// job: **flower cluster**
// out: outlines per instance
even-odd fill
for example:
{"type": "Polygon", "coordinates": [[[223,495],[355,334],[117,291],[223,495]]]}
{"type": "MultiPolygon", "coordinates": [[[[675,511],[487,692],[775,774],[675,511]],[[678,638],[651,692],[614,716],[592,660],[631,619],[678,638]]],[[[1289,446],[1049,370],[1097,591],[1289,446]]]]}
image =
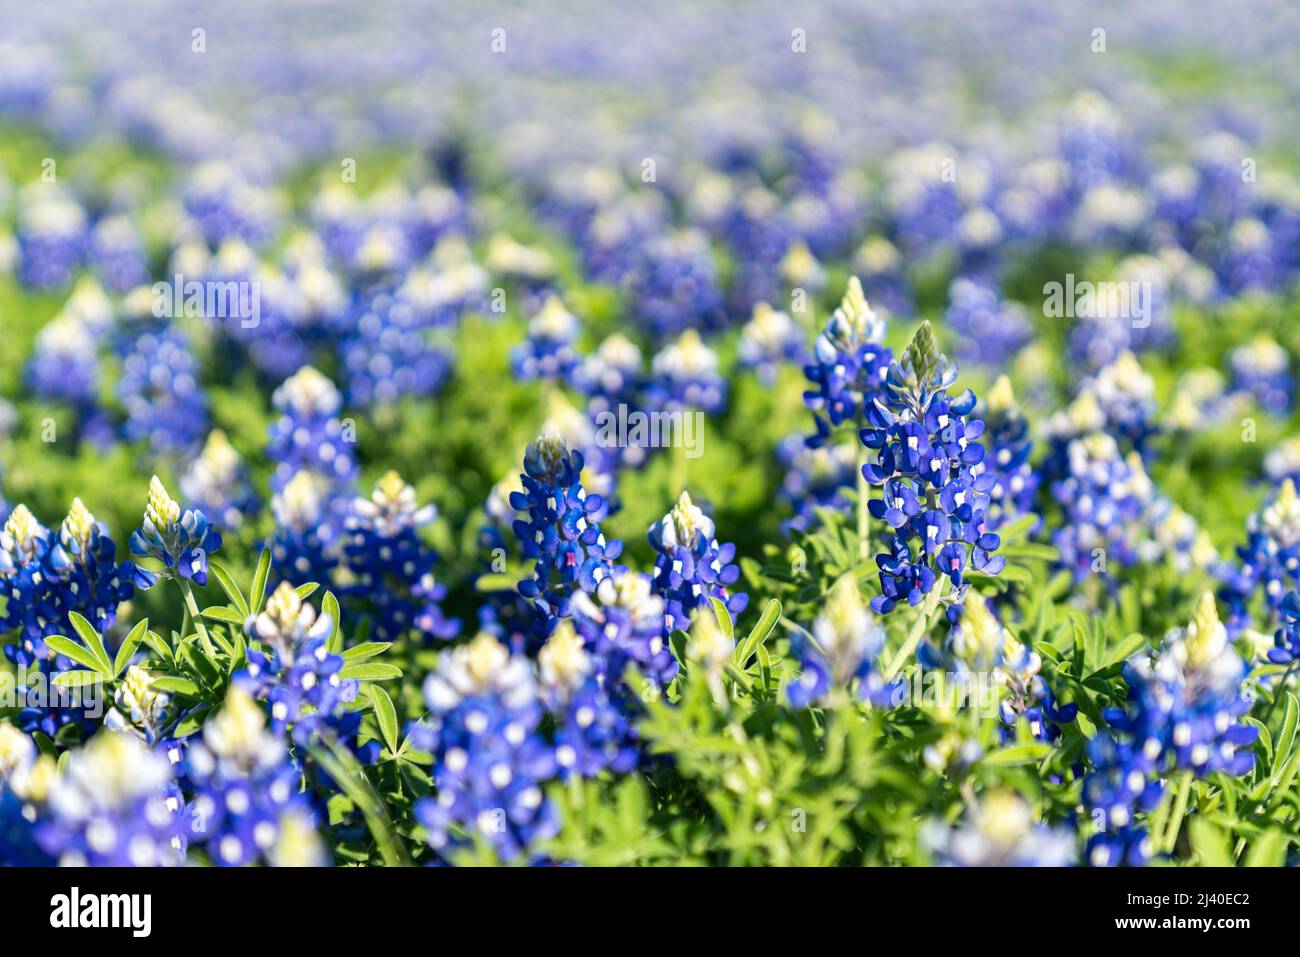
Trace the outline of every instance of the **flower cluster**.
{"type": "Polygon", "coordinates": [[[190,818],[188,836],[191,845],[205,847],[212,862],[222,866],[240,866],[263,860],[276,866],[307,866],[327,863],[324,850],[316,831],[315,813],[307,796],[301,791],[301,773],[292,762],[283,739],[267,730],[263,711],[249,695],[237,687],[231,688],[221,709],[204,727],[201,741],[190,746],[184,760],[194,796],[188,808],[190,818]]]}
{"type": "Polygon", "coordinates": [[[242,458],[222,430],[216,429],[210,434],[199,457],[195,459],[180,480],[181,492],[192,507],[210,516],[214,524],[226,531],[238,530],[257,509],[257,502],[242,458]]]}
{"type": "Polygon", "coordinates": [[[19,642],[5,646],[6,656],[25,667],[51,658],[41,639],[52,635],[71,633],[70,613],[77,612],[102,633],[115,623],[119,606],[132,597],[137,571],[130,562],[116,562],[116,546],[103,523],[98,522],[79,499],[75,499],[56,536],[39,523],[24,504],[16,505],[0,533],[0,596],[6,600],[4,614],[0,616],[0,631],[18,630],[19,642]]]}
{"type": "Polygon", "coordinates": [[[989,491],[988,524],[995,529],[1008,521],[1033,512],[1041,479],[1030,462],[1032,442],[1029,436],[1029,425],[1016,402],[1009,380],[1001,375],[987,394],[982,411],[986,427],[984,444],[988,451],[982,466],[995,479],[989,491]]]}
{"type": "Polygon", "coordinates": [[[1075,852],[1073,836],[1068,830],[1035,823],[1031,807],[1022,797],[1010,791],[997,791],[985,796],[972,811],[968,823],[954,829],[936,822],[927,832],[927,841],[938,865],[968,867],[1062,867],[1072,863],[1075,852]]]}
{"type": "Polygon", "coordinates": [[[869,411],[869,426],[859,434],[864,445],[877,456],[862,467],[862,474],[871,484],[883,486],[882,498],[870,501],[870,513],[892,528],[888,551],[877,556],[882,592],[871,604],[876,613],[889,613],[902,599],[916,606],[931,592],[939,574],[947,577],[953,585],[953,602],[958,605],[964,593],[966,567],[994,576],[1006,565],[1003,557],[991,555],[1000,545],[1000,537],[986,529],[986,513],[995,476],[980,468],[986,450],[978,441],[985,429],[982,420],[969,418],[977,401],[971,390],[951,399],[946,391],[956,380],[958,369],[937,351],[928,322],[923,323],[900,361],[889,365],[884,397],[875,399],[869,411]]]}
{"type": "Polygon", "coordinates": [[[1151,848],[1140,830],[1132,826],[1135,809],[1151,810],[1162,793],[1157,776],[1175,768],[1203,777],[1216,771],[1237,777],[1251,771],[1255,757],[1247,747],[1257,738],[1258,728],[1240,721],[1253,700],[1242,685],[1248,669],[1229,642],[1227,630],[1220,620],[1213,595],[1206,593],[1200,598],[1193,619],[1186,628],[1170,631],[1156,651],[1140,653],[1126,664],[1124,674],[1129,687],[1126,708],[1109,710],[1104,717],[1120,737],[1097,736],[1091,751],[1094,768],[1085,781],[1084,795],[1101,828],[1088,843],[1088,860],[1094,864],[1141,863],[1151,848]]]}
{"type": "Polygon", "coordinates": [[[1261,597],[1270,617],[1274,621],[1288,593],[1300,587],[1300,499],[1295,482],[1287,478],[1265,504],[1246,521],[1247,542],[1237,549],[1237,564],[1225,563],[1217,569],[1223,582],[1221,596],[1229,610],[1229,624],[1233,629],[1243,627],[1251,621],[1251,603],[1261,597]]]}
{"type": "Polygon", "coordinates": [[[823,445],[844,422],[863,423],[870,406],[883,391],[885,380],[892,358],[892,352],[881,343],[886,326],[870,307],[858,279],[854,276],[849,281],[845,296],[814,345],[812,361],[804,368],[810,387],[804,394],[804,402],[814,414],[817,434],[808,440],[810,446],[823,445]]]}
{"type": "Polygon", "coordinates": [[[46,853],[63,865],[102,866],[155,866],[182,863],[185,843],[185,825],[178,791],[167,757],[148,748],[134,736],[103,729],[82,748],[69,754],[66,765],[48,784],[44,799],[37,806],[36,840],[46,853]]]}
{"type": "Polygon", "coordinates": [[[432,717],[412,730],[413,743],[434,755],[433,777],[437,796],[420,800],[415,815],[426,830],[429,843],[442,856],[454,850],[461,832],[488,843],[503,860],[518,858],[533,843],[556,834],[559,824],[556,812],[543,793],[542,784],[556,774],[555,752],[537,732],[542,714],[530,665],[525,658],[514,656],[490,634],[481,633],[468,643],[443,652],[423,689],[432,717]]]}
{"type": "Polygon", "coordinates": [[[718,543],[714,521],[696,505],[684,490],[674,508],[649,530],[649,540],[657,555],[652,591],[664,599],[668,630],[687,630],[695,609],[708,606],[713,598],[721,599],[734,619],[748,606],[748,596],[741,592],[731,592],[730,587],[739,579],[739,567],[734,564],[735,548],[731,543],[718,543]]]}
{"type": "Polygon", "coordinates": [[[570,450],[563,439],[553,434],[540,436],[526,451],[520,491],[510,493],[510,505],[527,517],[514,520],[513,529],[523,548],[524,557],[535,561],[533,578],[519,582],[519,592],[532,601],[534,611],[533,632],[538,639],[549,635],[557,620],[568,616],[569,601],[575,590],[591,592],[614,571],[612,563],[622,553],[622,542],[606,540],[599,526],[607,511],[602,496],[586,494],[582,480],[584,460],[580,452],[570,450]]]}
{"type": "Polygon", "coordinates": [[[151,478],[146,508],[141,527],[131,534],[130,552],[137,560],[151,560],[162,565],[160,572],[137,565],[135,569],[135,585],[142,589],[151,589],[161,576],[187,582],[191,580],[201,586],[206,585],[210,557],[221,547],[222,538],[201,510],[193,509],[182,510],[169,494],[158,477],[151,478]]]}
{"type": "Polygon", "coordinates": [[[512,352],[512,369],[522,379],[566,380],[570,377],[578,363],[575,341],[580,327],[577,318],[566,309],[558,297],[549,296],[539,312],[529,322],[527,340],[512,352]]]}
{"type": "Polygon", "coordinates": [[[363,607],[372,618],[374,636],[381,641],[396,641],[414,627],[427,636],[446,640],[458,634],[459,624],[444,617],[439,604],[446,590],[434,580],[434,569],[438,557],[420,538],[420,529],[435,520],[437,512],[433,505],[419,506],[415,491],[394,471],[380,479],[369,498],[359,498],[346,522],[342,546],[344,565],[351,584],[347,592],[352,604],[363,607]]]}
{"type": "Polygon", "coordinates": [[[957,356],[963,361],[995,368],[1003,367],[1032,337],[1033,330],[1023,306],[1003,301],[997,288],[987,282],[959,277],[951,284],[945,322],[958,336],[957,356]]]}
{"type": "Polygon", "coordinates": [[[787,693],[792,706],[799,708],[823,702],[830,694],[846,691],[856,681],[856,693],[863,700],[882,705],[890,703],[895,689],[885,684],[877,666],[877,660],[885,645],[885,632],[862,602],[856,581],[848,575],[835,582],[823,611],[815,619],[811,633],[797,632],[791,649],[800,661],[801,672],[798,679],[788,686],[787,693]]]}

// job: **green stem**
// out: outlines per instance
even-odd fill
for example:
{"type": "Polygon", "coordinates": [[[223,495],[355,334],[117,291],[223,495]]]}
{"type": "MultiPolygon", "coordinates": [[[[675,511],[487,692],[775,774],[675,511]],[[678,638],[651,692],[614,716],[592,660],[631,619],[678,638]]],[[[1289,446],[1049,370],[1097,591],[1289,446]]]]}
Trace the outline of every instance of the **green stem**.
{"type": "Polygon", "coordinates": [[[331,739],[324,739],[325,748],[314,744],[308,749],[324,771],[329,774],[363,815],[387,866],[411,866],[412,862],[402,842],[395,832],[383,802],[351,753],[331,739]]]}
{"type": "Polygon", "coordinates": [[[200,613],[189,582],[178,578],[178,583],[182,591],[189,614],[205,650],[209,658],[215,658],[215,651],[208,634],[200,613]]]}
{"type": "Polygon", "coordinates": [[[1189,799],[1192,780],[1191,772],[1183,771],[1181,775],[1181,780],[1169,822],[1160,845],[1166,853],[1173,852],[1179,834],[1186,811],[1189,799]]]}
{"type": "Polygon", "coordinates": [[[883,674],[883,681],[888,684],[912,656],[920,641],[929,627],[934,613],[947,586],[946,576],[933,588],[922,607],[922,611],[914,623],[907,637],[883,674]]]}

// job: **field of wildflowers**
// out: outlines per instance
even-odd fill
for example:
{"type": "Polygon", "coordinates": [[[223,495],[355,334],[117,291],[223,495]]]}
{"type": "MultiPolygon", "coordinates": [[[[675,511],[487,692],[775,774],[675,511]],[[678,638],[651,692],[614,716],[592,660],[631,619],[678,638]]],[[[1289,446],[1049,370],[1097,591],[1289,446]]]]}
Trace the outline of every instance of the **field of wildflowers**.
{"type": "Polygon", "coordinates": [[[1046,5],[1025,0],[917,0],[893,10],[846,4],[347,3],[101,4],[0,5],[0,865],[1279,865],[1300,863],[1300,416],[1296,409],[1300,274],[1300,8],[1289,2],[1046,5]]]}

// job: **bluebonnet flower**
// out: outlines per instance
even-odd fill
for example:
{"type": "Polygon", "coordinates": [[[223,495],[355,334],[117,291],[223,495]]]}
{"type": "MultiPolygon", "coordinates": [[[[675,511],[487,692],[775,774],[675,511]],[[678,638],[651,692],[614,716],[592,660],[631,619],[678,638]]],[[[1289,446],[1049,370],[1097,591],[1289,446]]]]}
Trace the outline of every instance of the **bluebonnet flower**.
{"type": "Polygon", "coordinates": [[[1271,483],[1280,486],[1287,478],[1294,482],[1300,481],[1300,437],[1292,437],[1279,442],[1264,458],[1264,474],[1271,483]]]}
{"type": "Polygon", "coordinates": [[[276,227],[277,212],[273,200],[267,192],[252,184],[230,165],[220,161],[211,161],[198,166],[186,183],[182,197],[186,212],[194,221],[207,244],[214,249],[228,238],[238,238],[255,247],[270,239],[276,227]]]}
{"type": "Polygon", "coordinates": [[[1051,494],[1063,509],[1062,524],[1053,532],[1052,541],[1059,552],[1062,566],[1071,570],[1077,583],[1091,573],[1105,571],[1111,563],[1122,567],[1136,563],[1140,523],[1152,496],[1151,482],[1136,455],[1122,457],[1113,436],[1099,432],[1070,441],[1066,450],[1067,467],[1065,477],[1051,484],[1051,494]]]}
{"type": "Polygon", "coordinates": [[[1291,665],[1300,658],[1300,593],[1292,591],[1287,594],[1278,607],[1278,613],[1281,619],[1281,626],[1276,630],[1274,638],[1274,647],[1269,649],[1266,654],[1267,659],[1275,664],[1291,665]]]}
{"type": "Polygon", "coordinates": [[[422,542],[418,529],[433,522],[438,512],[432,504],[419,507],[414,489],[392,470],[378,481],[369,499],[358,498],[346,522],[342,547],[345,565],[351,585],[347,591],[352,603],[371,614],[375,638],[381,641],[397,641],[413,627],[430,638],[449,639],[458,634],[458,623],[445,619],[438,603],[445,595],[445,587],[436,583],[433,570],[438,556],[422,542]]]}
{"type": "Polygon", "coordinates": [[[762,382],[769,385],[775,381],[778,369],[784,362],[802,364],[805,356],[805,332],[787,313],[777,311],[765,303],[757,303],[754,308],[750,321],[743,327],[739,347],[740,367],[754,370],[762,382]]]}
{"type": "Polygon", "coordinates": [[[990,674],[1000,692],[998,704],[1001,736],[1004,741],[1015,741],[1018,725],[1023,723],[1037,740],[1051,742],[1060,737],[1060,726],[1072,721],[1078,709],[1073,704],[1059,705],[1041,672],[1041,658],[1034,650],[1018,641],[995,615],[985,598],[978,596],[964,603],[961,617],[952,627],[942,649],[923,644],[918,656],[927,667],[948,669],[960,682],[990,674]]]}
{"type": "Polygon", "coordinates": [[[1154,382],[1131,352],[1122,352],[1115,361],[1081,382],[1077,394],[1066,411],[1053,415],[1048,421],[1046,431],[1054,449],[1044,469],[1053,477],[1059,476],[1060,451],[1073,438],[1093,432],[1105,432],[1113,436],[1123,451],[1145,452],[1149,440],[1156,431],[1156,408],[1154,382]]]}
{"type": "Polygon", "coordinates": [[[671,411],[683,411],[697,409],[709,415],[721,411],[727,401],[727,381],[718,373],[718,358],[716,352],[704,343],[695,329],[687,329],[676,342],[670,343],[654,356],[647,401],[653,408],[671,411]]]}
{"type": "Polygon", "coordinates": [[[714,521],[693,502],[688,492],[683,491],[674,508],[650,528],[648,538],[657,555],[652,591],[664,599],[668,630],[686,630],[697,608],[710,608],[710,599],[717,598],[725,604],[734,619],[748,606],[748,596],[742,592],[733,592],[729,589],[739,579],[739,567],[734,564],[735,546],[730,543],[718,543],[714,521]]]}
{"type": "Polygon", "coordinates": [[[985,398],[983,413],[986,429],[984,440],[988,453],[980,467],[994,477],[994,482],[989,491],[990,502],[987,512],[988,526],[995,529],[1010,520],[1033,512],[1040,481],[1040,477],[1029,461],[1033,445],[1028,433],[1028,422],[1017,404],[1008,378],[1000,375],[985,398]]]}
{"type": "Polygon", "coordinates": [[[563,620],[539,651],[537,659],[541,697],[546,707],[556,718],[556,730],[553,743],[557,770],[563,780],[574,774],[589,778],[605,770],[623,774],[635,768],[639,760],[635,727],[629,717],[625,695],[616,701],[611,698],[611,684],[615,674],[600,675],[581,638],[569,620],[563,620]]]}
{"type": "Polygon", "coordinates": [[[697,230],[682,230],[657,236],[637,248],[631,271],[624,281],[629,288],[637,318],[654,341],[658,342],[688,329],[719,330],[725,322],[724,303],[707,237],[697,230]]]}
{"type": "Polygon", "coordinates": [[[442,652],[436,669],[425,680],[424,695],[433,715],[412,730],[413,744],[434,754],[433,776],[435,795],[417,802],[415,816],[426,830],[429,843],[443,857],[457,847],[457,830],[487,842],[502,860],[515,860],[535,843],[557,834],[559,823],[556,811],[543,793],[542,785],[557,773],[554,751],[537,731],[542,714],[529,661],[521,656],[514,656],[490,634],[481,633],[467,644],[442,652]]]}
{"type": "Polygon", "coordinates": [[[307,795],[301,791],[301,772],[294,766],[283,739],[267,731],[263,711],[251,697],[238,687],[232,687],[218,713],[204,725],[201,741],[189,746],[185,760],[194,795],[189,808],[191,819],[188,836],[192,846],[205,846],[213,863],[223,866],[242,866],[262,860],[277,864],[325,864],[325,852],[315,831],[315,816],[307,795]]]}
{"type": "Polygon", "coordinates": [[[202,511],[194,509],[183,510],[170,496],[158,477],[151,478],[147,504],[141,527],[131,534],[130,545],[131,554],[138,559],[150,559],[163,565],[162,571],[155,572],[139,566],[135,567],[135,585],[142,589],[149,589],[162,577],[186,581],[192,580],[200,586],[206,585],[209,559],[221,547],[222,538],[202,511]]]}
{"type": "Polygon", "coordinates": [[[945,322],[958,336],[957,354],[960,359],[982,365],[1001,368],[1031,339],[1033,332],[1023,305],[1004,301],[995,287],[987,282],[960,277],[951,284],[945,322]]]}
{"type": "Polygon", "coordinates": [[[123,358],[122,376],[117,387],[117,395],[126,412],[124,431],[127,441],[146,443],[154,451],[183,453],[192,450],[200,441],[208,426],[207,401],[198,379],[198,366],[189,336],[177,326],[146,329],[133,338],[123,358]]]}
{"type": "MultiPolygon", "coordinates": [[[[1209,367],[1198,367],[1183,372],[1174,385],[1171,403],[1161,420],[1161,428],[1177,435],[1188,436],[1205,431],[1232,419],[1240,412],[1244,412],[1244,404],[1249,401],[1242,394],[1228,393],[1223,375],[1216,369],[1209,367]]],[[[1281,474],[1274,478],[1280,482],[1281,474]]]]}
{"type": "Polygon", "coordinates": [[[134,569],[130,562],[116,562],[116,546],[103,523],[98,522],[79,499],[75,499],[56,537],[38,522],[24,504],[16,505],[0,534],[0,595],[7,599],[7,609],[0,621],[0,630],[18,629],[19,643],[5,646],[6,656],[25,667],[51,658],[42,639],[71,631],[70,612],[81,614],[101,633],[116,623],[118,607],[132,597],[134,569]]]}
{"type": "Polygon", "coordinates": [[[896,247],[886,237],[872,236],[866,239],[853,256],[853,268],[865,286],[872,289],[877,311],[886,319],[892,316],[903,317],[911,315],[914,311],[911,289],[904,271],[901,257],[896,247]]]}
{"type": "Polygon", "coordinates": [[[412,302],[410,291],[400,288],[395,292],[379,292],[365,300],[358,309],[354,332],[341,344],[341,355],[348,374],[348,394],[351,402],[364,408],[390,405],[405,396],[426,397],[435,393],[445,381],[451,370],[451,354],[440,340],[432,316],[422,311],[418,302],[412,302]]]}
{"type": "Polygon", "coordinates": [[[1126,708],[1107,710],[1106,721],[1123,737],[1118,744],[1099,734],[1093,759],[1097,770],[1084,781],[1084,800],[1096,811],[1104,828],[1089,841],[1088,856],[1092,864],[1140,863],[1147,847],[1130,829],[1136,808],[1150,810],[1159,801],[1160,785],[1151,779],[1170,770],[1186,770],[1200,777],[1217,772],[1240,777],[1254,767],[1254,757],[1248,747],[1258,735],[1258,729],[1241,721],[1253,702],[1241,685],[1249,669],[1229,643],[1227,630],[1220,620],[1212,593],[1201,596],[1193,619],[1186,628],[1171,630],[1157,650],[1138,654],[1126,664],[1124,672],[1129,690],[1126,708]]]}
{"type": "Polygon", "coordinates": [[[123,293],[148,281],[148,263],[145,249],[138,233],[127,216],[117,215],[102,219],[91,232],[88,245],[88,260],[108,288],[118,293],[123,293]]]}
{"type": "Polygon", "coordinates": [[[977,398],[970,390],[954,398],[947,394],[959,370],[937,351],[928,322],[922,324],[900,362],[890,363],[884,398],[875,398],[869,410],[869,426],[859,433],[864,446],[876,452],[876,461],[864,464],[862,474],[871,484],[883,486],[882,497],[868,503],[873,516],[886,522],[893,529],[887,551],[877,556],[882,592],[871,604],[878,614],[888,613],[903,599],[913,606],[926,599],[940,574],[952,580],[951,606],[959,605],[964,594],[966,567],[994,576],[1005,566],[1005,559],[991,554],[1000,544],[1000,537],[985,527],[994,476],[979,468],[986,452],[979,440],[985,430],[982,420],[971,418],[977,398]]]}
{"type": "Polygon", "coordinates": [[[16,238],[19,252],[19,277],[24,285],[42,291],[62,289],[70,283],[84,258],[87,226],[84,211],[74,200],[61,195],[29,202],[21,210],[16,238]]]}
{"type": "Polygon", "coordinates": [[[168,723],[171,696],[156,687],[157,678],[137,665],[132,664],[126,670],[114,694],[114,704],[105,715],[104,726],[116,731],[134,734],[156,750],[165,749],[167,743],[165,734],[168,723]]]}
{"type": "Polygon", "coordinates": [[[871,402],[882,392],[892,353],[881,343],[885,330],[884,322],[877,317],[864,296],[860,282],[855,276],[849,280],[845,296],[815,343],[812,360],[804,369],[811,387],[804,393],[804,401],[814,414],[817,432],[809,441],[810,446],[822,445],[845,422],[862,423],[871,402]]]}
{"type": "Polygon", "coordinates": [[[49,784],[45,801],[38,806],[36,841],[63,866],[147,866],[176,865],[183,862],[184,828],[179,796],[167,757],[146,747],[136,736],[103,729],[81,748],[70,753],[63,769],[49,784]]]}
{"type": "Polygon", "coordinates": [[[1224,287],[1232,293],[1238,295],[1252,291],[1270,292],[1276,288],[1281,277],[1278,257],[1273,247],[1273,238],[1265,224],[1252,215],[1236,220],[1228,231],[1225,244],[1215,270],[1224,287]]]}
{"type": "Polygon", "coordinates": [[[959,224],[967,210],[968,200],[977,198],[966,195],[959,189],[955,172],[961,166],[965,175],[976,181],[974,158],[960,157],[954,148],[945,143],[930,143],[896,151],[887,165],[884,201],[901,250],[911,259],[927,259],[952,248],[957,238],[959,224]],[[950,175],[943,175],[946,170],[952,170],[950,175]]]}
{"type": "Polygon", "coordinates": [[[592,413],[615,408],[621,403],[634,408],[645,379],[642,353],[638,346],[623,335],[616,333],[606,338],[593,354],[586,357],[576,366],[572,377],[574,387],[591,399],[592,413]]]}
{"type": "Polygon", "coordinates": [[[512,351],[511,362],[515,374],[522,380],[541,379],[551,381],[568,381],[578,362],[575,344],[580,328],[577,318],[567,310],[557,296],[552,295],[546,300],[541,309],[529,322],[526,340],[512,351]]]}
{"type": "Polygon", "coordinates": [[[792,642],[792,652],[800,661],[800,676],[786,687],[791,706],[801,708],[825,701],[829,696],[847,691],[856,683],[856,695],[865,701],[882,705],[891,702],[894,689],[884,683],[877,660],[885,645],[886,636],[883,628],[863,604],[854,577],[846,575],[840,578],[832,588],[824,608],[814,621],[811,634],[798,632],[792,642]]]}
{"type": "Polygon", "coordinates": [[[1275,340],[1261,335],[1251,342],[1234,348],[1229,354],[1228,361],[1232,371],[1232,390],[1251,394],[1262,409],[1274,415],[1285,416],[1289,414],[1294,400],[1295,382],[1290,370],[1290,356],[1275,340]]]}
{"type": "Polygon", "coordinates": [[[100,364],[97,338],[88,324],[76,313],[64,312],[45,325],[38,334],[27,370],[27,380],[36,396],[66,402],[81,413],[88,414],[97,406],[100,378],[100,364]]]}
{"type": "Polygon", "coordinates": [[[276,523],[275,532],[268,546],[271,550],[273,575],[283,574],[295,580],[328,584],[334,581],[341,558],[342,521],[339,514],[340,506],[335,504],[333,488],[319,473],[303,470],[296,473],[272,499],[271,508],[276,523]]]}
{"type": "Polygon", "coordinates": [[[582,484],[583,455],[569,449],[561,437],[550,434],[541,436],[526,450],[521,480],[523,491],[510,494],[511,507],[528,517],[514,520],[513,529],[521,544],[524,557],[535,561],[533,578],[519,583],[519,592],[532,601],[534,608],[534,635],[546,638],[559,618],[567,617],[569,602],[575,590],[591,592],[614,571],[612,563],[622,553],[622,543],[616,540],[607,542],[599,526],[606,514],[606,505],[600,495],[588,495],[582,484]]]}
{"type": "Polygon", "coordinates": [[[634,664],[642,674],[663,690],[676,674],[678,665],[667,642],[666,610],[663,598],[655,592],[651,576],[619,567],[597,585],[594,595],[583,592],[575,595],[571,605],[574,626],[585,641],[596,663],[596,670],[608,687],[619,687],[629,663],[634,664]]]}
{"type": "MultiPolygon", "coordinates": [[[[780,264],[781,276],[791,289],[802,289],[806,292],[818,293],[826,286],[826,272],[806,243],[802,241],[795,241],[790,246],[780,264]]],[[[756,303],[754,308],[757,310],[762,303],[756,303]]],[[[796,200],[790,205],[794,206],[800,201],[796,200]]]]}
{"type": "Polygon", "coordinates": [[[39,754],[32,738],[12,725],[0,723],[0,866],[52,866],[57,862],[36,843],[35,832],[39,804],[45,800],[50,782],[58,774],[53,757],[39,754]]]}
{"type": "Polygon", "coordinates": [[[355,739],[359,727],[360,713],[346,710],[345,706],[356,699],[360,684],[354,679],[341,679],[340,672],[346,663],[342,656],[329,650],[328,641],[337,623],[327,614],[318,615],[314,607],[301,599],[292,585],[283,581],[268,599],[262,611],[248,620],[246,631],[266,648],[250,647],[246,653],[246,666],[232,678],[237,686],[269,704],[272,732],[282,736],[291,727],[294,740],[304,746],[321,727],[327,724],[343,739],[355,739]]]}
{"type": "Polygon", "coordinates": [[[786,469],[779,495],[790,504],[794,515],[782,525],[784,530],[810,531],[818,522],[817,509],[824,508],[833,511],[847,511],[851,503],[849,492],[854,486],[858,469],[857,454],[852,445],[840,443],[808,447],[804,435],[792,434],[779,444],[778,454],[786,469]]]}
{"type": "Polygon", "coordinates": [[[343,399],[332,383],[313,367],[308,366],[301,369],[277,388],[272,398],[273,407],[279,416],[271,426],[267,456],[277,463],[272,485],[275,491],[282,490],[296,472],[304,469],[312,471],[340,490],[346,489],[356,479],[357,469],[354,456],[355,434],[353,422],[338,418],[343,399]]]}
{"type": "Polygon", "coordinates": [[[1292,479],[1286,478],[1265,505],[1247,519],[1247,542],[1237,549],[1238,564],[1226,564],[1218,570],[1223,583],[1221,595],[1229,609],[1229,624],[1236,630],[1252,620],[1250,604],[1257,596],[1262,598],[1270,620],[1274,621],[1286,595],[1300,587],[1300,496],[1292,479]]]}
{"type": "Polygon", "coordinates": [[[242,459],[223,431],[217,429],[210,433],[200,456],[193,461],[180,481],[180,489],[189,504],[212,517],[214,524],[227,531],[237,530],[257,509],[257,502],[242,459]]]}
{"type": "Polygon", "coordinates": [[[969,821],[960,827],[950,827],[937,821],[925,829],[924,839],[939,866],[970,867],[1052,867],[1069,866],[1075,855],[1074,836],[1068,828],[1054,828],[1042,823],[1035,823],[1031,807],[1021,796],[1009,791],[995,791],[983,797],[971,811],[969,821]]]}

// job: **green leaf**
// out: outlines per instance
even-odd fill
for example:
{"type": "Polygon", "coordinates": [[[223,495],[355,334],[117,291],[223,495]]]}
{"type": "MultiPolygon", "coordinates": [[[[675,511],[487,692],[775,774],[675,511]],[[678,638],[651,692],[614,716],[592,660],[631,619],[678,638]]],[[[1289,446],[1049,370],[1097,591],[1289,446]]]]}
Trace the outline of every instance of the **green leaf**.
{"type": "Polygon", "coordinates": [[[361,662],[347,664],[338,672],[340,679],[347,679],[352,678],[362,681],[379,681],[399,678],[403,675],[399,668],[389,664],[361,662]]]}
{"type": "Polygon", "coordinates": [[[517,578],[505,573],[496,573],[494,574],[486,574],[478,577],[475,582],[475,590],[481,593],[488,593],[514,591],[517,585],[517,578]]]}
{"type": "Polygon", "coordinates": [[[327,591],[322,601],[322,613],[329,616],[332,622],[332,629],[327,641],[327,649],[333,653],[339,653],[342,649],[341,616],[338,600],[331,591],[327,591]]]}
{"type": "Polygon", "coordinates": [[[208,706],[197,709],[179,723],[173,732],[173,737],[178,739],[189,736],[202,728],[212,708],[208,706]]]}
{"type": "Polygon", "coordinates": [[[246,599],[240,592],[228,570],[224,566],[215,560],[211,560],[209,564],[210,569],[222,589],[244,619],[249,615],[249,607],[246,599]]]}
{"type": "Polygon", "coordinates": [[[247,618],[228,606],[214,606],[204,609],[201,613],[204,618],[236,625],[242,628],[247,618]]]}
{"type": "Polygon", "coordinates": [[[398,720],[394,706],[390,697],[382,688],[374,687],[369,689],[369,694],[374,707],[374,711],[382,734],[389,751],[395,754],[398,746],[398,720]]]}
{"type": "Polygon", "coordinates": [[[114,675],[120,676],[124,671],[144,638],[148,628],[148,619],[146,618],[135,625],[123,641],[115,657],[113,671],[114,675]]]}
{"type": "Polygon", "coordinates": [[[271,565],[270,548],[264,548],[259,558],[249,595],[249,604],[250,614],[255,614],[260,612],[264,598],[271,565]]]}
{"type": "Polygon", "coordinates": [[[155,679],[152,686],[155,690],[198,698],[202,697],[202,692],[192,680],[177,675],[166,675],[155,679]]]}
{"type": "Polygon", "coordinates": [[[1053,751],[1051,744],[1029,742],[991,752],[982,759],[981,764],[997,767],[1031,763],[1038,761],[1053,751]]]}
{"type": "Polygon", "coordinates": [[[113,672],[113,665],[105,648],[101,637],[95,629],[82,615],[74,611],[69,613],[69,620],[86,646],[96,657],[102,665],[101,670],[110,676],[113,672]]]}
{"type": "Polygon", "coordinates": [[[780,619],[782,612],[782,605],[777,599],[771,599],[767,604],[758,622],[737,649],[733,659],[736,664],[743,666],[759,647],[764,644],[775,628],[780,619]]]}
{"type": "Polygon", "coordinates": [[[1221,867],[1235,867],[1235,862],[1231,852],[1227,837],[1222,830],[1201,817],[1192,817],[1189,823],[1189,829],[1192,848],[1196,853],[1202,866],[1221,867]]]}
{"type": "Polygon", "coordinates": [[[59,672],[52,680],[52,684],[62,687],[79,687],[102,682],[105,677],[101,672],[86,670],[59,672]]]}
{"type": "Polygon", "coordinates": [[[107,677],[112,677],[111,665],[99,659],[88,649],[66,637],[57,635],[44,638],[46,645],[58,654],[65,656],[107,677]]]}
{"type": "Polygon", "coordinates": [[[1281,729],[1274,750],[1274,767],[1287,759],[1291,754],[1296,739],[1297,725],[1297,719],[1300,712],[1296,697],[1290,692],[1286,692],[1286,710],[1281,729]]]}
{"type": "Polygon", "coordinates": [[[1253,842],[1245,860],[1245,867],[1279,867],[1284,865],[1288,841],[1286,835],[1276,830],[1270,830],[1253,842]]]}
{"type": "Polygon", "coordinates": [[[147,631],[144,640],[161,660],[170,664],[174,664],[175,660],[171,648],[163,638],[155,632],[151,631],[147,631]]]}
{"type": "Polygon", "coordinates": [[[301,600],[305,601],[313,595],[319,589],[319,583],[312,582],[298,586],[295,590],[297,597],[301,600]]]}
{"type": "Polygon", "coordinates": [[[350,661],[359,661],[377,656],[391,647],[393,643],[373,642],[355,646],[341,652],[341,656],[350,661]]]}
{"type": "Polygon", "coordinates": [[[715,597],[710,599],[718,622],[727,639],[734,644],[734,625],[730,614],[724,602],[715,597]]]}

